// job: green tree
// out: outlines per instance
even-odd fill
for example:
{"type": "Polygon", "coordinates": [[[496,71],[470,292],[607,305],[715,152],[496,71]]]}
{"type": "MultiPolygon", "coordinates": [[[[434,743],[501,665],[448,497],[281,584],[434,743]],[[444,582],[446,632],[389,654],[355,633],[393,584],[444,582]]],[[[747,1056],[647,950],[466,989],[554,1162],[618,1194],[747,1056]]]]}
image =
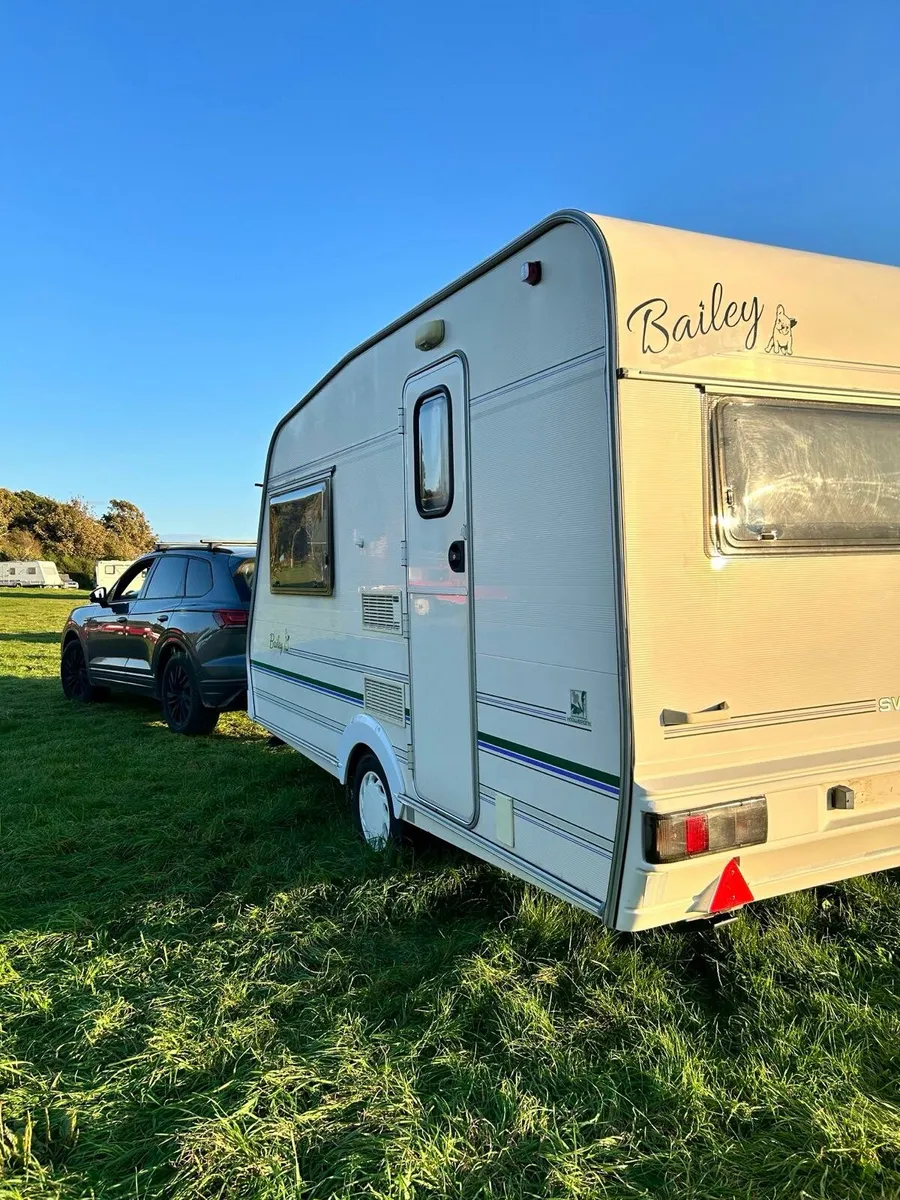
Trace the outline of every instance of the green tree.
{"type": "Polygon", "coordinates": [[[102,518],[102,524],[115,541],[115,545],[122,551],[115,557],[132,558],[153,548],[155,540],[153,532],[143,512],[134,504],[126,500],[112,499],[102,518]]]}

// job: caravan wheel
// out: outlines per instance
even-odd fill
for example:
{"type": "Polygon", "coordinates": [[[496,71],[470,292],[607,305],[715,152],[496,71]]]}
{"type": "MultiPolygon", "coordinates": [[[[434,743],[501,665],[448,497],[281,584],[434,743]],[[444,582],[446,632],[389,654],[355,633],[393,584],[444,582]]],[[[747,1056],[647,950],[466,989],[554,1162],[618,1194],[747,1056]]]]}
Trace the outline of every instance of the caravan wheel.
{"type": "Polygon", "coordinates": [[[400,841],[400,825],[394,814],[390,789],[380,762],[373,754],[365,754],[356,765],[350,788],[350,796],[359,830],[366,843],[376,849],[382,849],[389,845],[400,841]]]}

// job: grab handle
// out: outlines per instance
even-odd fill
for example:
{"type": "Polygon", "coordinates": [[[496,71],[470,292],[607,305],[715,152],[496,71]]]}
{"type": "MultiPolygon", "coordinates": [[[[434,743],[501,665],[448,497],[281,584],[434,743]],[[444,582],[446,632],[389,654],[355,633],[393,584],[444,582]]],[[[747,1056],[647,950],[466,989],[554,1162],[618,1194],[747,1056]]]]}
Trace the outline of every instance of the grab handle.
{"type": "Polygon", "coordinates": [[[669,709],[663,709],[661,716],[661,724],[665,726],[690,725],[712,724],[730,719],[728,702],[723,701],[709,708],[692,712],[669,709]]]}

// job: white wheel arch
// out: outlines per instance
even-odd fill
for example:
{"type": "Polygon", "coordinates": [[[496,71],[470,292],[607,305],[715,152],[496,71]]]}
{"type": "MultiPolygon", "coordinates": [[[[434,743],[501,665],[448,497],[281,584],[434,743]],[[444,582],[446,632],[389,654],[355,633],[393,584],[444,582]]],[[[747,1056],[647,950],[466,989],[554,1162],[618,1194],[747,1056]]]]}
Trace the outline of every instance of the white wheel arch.
{"type": "Polygon", "coordinates": [[[398,818],[399,798],[405,791],[404,776],[389,737],[379,723],[370,714],[362,713],[354,717],[341,736],[336,754],[339,779],[345,786],[348,782],[348,766],[353,751],[357,746],[365,745],[375,754],[382,766],[391,792],[393,815],[398,818]]]}

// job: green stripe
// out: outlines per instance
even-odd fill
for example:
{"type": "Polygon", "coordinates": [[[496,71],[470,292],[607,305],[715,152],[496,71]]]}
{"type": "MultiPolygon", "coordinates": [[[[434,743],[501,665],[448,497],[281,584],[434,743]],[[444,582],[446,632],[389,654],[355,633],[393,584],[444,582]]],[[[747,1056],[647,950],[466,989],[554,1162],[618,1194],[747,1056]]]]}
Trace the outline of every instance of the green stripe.
{"type": "Polygon", "coordinates": [[[538,749],[504,739],[478,730],[478,739],[491,745],[533,758],[548,765],[574,772],[595,781],[619,788],[621,783],[618,776],[563,758],[552,755],[538,749]]]}
{"type": "Polygon", "coordinates": [[[258,660],[251,659],[251,665],[265,669],[288,678],[294,679],[338,693],[343,697],[356,702],[362,703],[364,698],[362,694],[329,682],[310,677],[258,660]]]}

